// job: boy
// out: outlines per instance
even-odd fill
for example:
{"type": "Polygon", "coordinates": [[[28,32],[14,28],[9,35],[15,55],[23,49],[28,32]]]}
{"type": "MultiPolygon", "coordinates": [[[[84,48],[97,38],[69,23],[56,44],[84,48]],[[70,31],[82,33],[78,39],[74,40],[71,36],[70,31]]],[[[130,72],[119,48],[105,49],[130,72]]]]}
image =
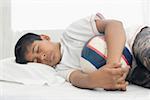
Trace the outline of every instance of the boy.
{"type": "Polygon", "coordinates": [[[72,23],[69,27],[68,26],[62,35],[62,37],[60,43],[56,43],[52,42],[48,36],[44,35],[38,35],[30,33],[26,34],[20,38],[16,45],[15,50],[16,62],[19,63],[35,62],[40,63],[46,64],[54,67],[58,73],[68,81],[72,83],[75,86],[82,88],[86,88],[90,89],[97,88],[111,89],[126,90],[127,84],[129,83],[125,80],[130,67],[123,68],[121,67],[120,60],[125,43],[126,39],[126,35],[123,26],[121,22],[116,20],[106,20],[102,15],[98,13],[99,14],[89,16],[89,17],[84,18],[72,23]],[[108,56],[106,65],[105,65],[96,71],[93,72],[88,74],[81,71],[79,61],[80,63],[80,59],[81,51],[84,45],[89,39],[98,34],[104,34],[106,39],[106,42],[108,50],[108,56]]]}

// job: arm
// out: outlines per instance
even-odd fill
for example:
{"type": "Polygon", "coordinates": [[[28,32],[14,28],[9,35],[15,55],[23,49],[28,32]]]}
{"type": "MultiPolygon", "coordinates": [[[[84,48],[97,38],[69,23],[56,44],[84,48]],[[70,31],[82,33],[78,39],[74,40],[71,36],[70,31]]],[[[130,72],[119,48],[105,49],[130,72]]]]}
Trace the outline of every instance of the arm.
{"type": "Polygon", "coordinates": [[[88,74],[82,72],[78,70],[79,71],[76,71],[72,72],[69,78],[69,79],[72,84],[72,85],[82,88],[86,88],[90,89],[97,88],[114,89],[119,89],[126,90],[127,83],[122,83],[122,80],[125,80],[125,76],[122,76],[122,74],[126,72],[129,69],[122,69],[119,64],[117,65],[118,64],[114,65],[110,65],[108,64],[106,65],[104,66],[106,67],[103,67],[98,70],[88,74]],[[122,77],[119,77],[120,76],[122,77]],[[121,84],[118,84],[119,83],[121,84]]]}
{"type": "Polygon", "coordinates": [[[96,20],[96,25],[99,32],[104,32],[105,34],[106,43],[107,43],[108,52],[107,57],[108,55],[107,62],[108,63],[119,63],[125,43],[126,39],[125,33],[122,23],[120,21],[112,20],[96,20]]]}
{"type": "Polygon", "coordinates": [[[86,74],[80,71],[76,71],[72,73],[71,72],[70,79],[69,77],[71,83],[76,86],[82,88],[97,88],[114,89],[121,89],[126,90],[127,83],[124,81],[126,76],[125,76],[124,72],[125,74],[128,70],[128,68],[125,69],[121,68],[121,64],[120,66],[116,66],[112,65],[115,63],[119,63],[120,62],[121,54],[122,56],[122,51],[124,47],[125,41],[125,33],[121,22],[113,20],[96,20],[96,25],[99,32],[105,32],[105,35],[108,48],[108,55],[107,64],[98,70],[92,73],[88,74],[86,74]]]}
{"type": "MultiPolygon", "coordinates": [[[[105,37],[107,46],[108,53],[107,51],[107,60],[106,64],[120,63],[121,55],[122,57],[122,52],[124,48],[126,39],[125,32],[123,26],[123,25],[120,21],[114,20],[96,20],[96,25],[99,32],[103,32],[105,33],[105,37]]],[[[128,70],[125,74],[124,72],[124,76],[126,77],[128,73],[128,70]]],[[[121,81],[124,83],[125,81],[126,80],[121,81]]]]}

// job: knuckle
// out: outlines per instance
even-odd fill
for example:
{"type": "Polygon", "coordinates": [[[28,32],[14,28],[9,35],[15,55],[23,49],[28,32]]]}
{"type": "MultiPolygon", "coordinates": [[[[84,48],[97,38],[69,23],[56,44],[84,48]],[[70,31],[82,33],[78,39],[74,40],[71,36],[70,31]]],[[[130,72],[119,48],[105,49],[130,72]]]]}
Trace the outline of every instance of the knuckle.
{"type": "Polygon", "coordinates": [[[112,70],[111,73],[113,75],[117,74],[115,73],[117,72],[112,70]]]}
{"type": "Polygon", "coordinates": [[[110,73],[112,75],[116,75],[117,73],[117,71],[115,70],[111,70],[110,73]]]}
{"type": "Polygon", "coordinates": [[[107,70],[107,73],[110,75],[112,75],[112,70],[107,70]]]}
{"type": "Polygon", "coordinates": [[[116,85],[115,84],[111,84],[110,87],[110,89],[116,89],[116,85]]]}
{"type": "Polygon", "coordinates": [[[117,81],[116,80],[116,77],[114,77],[116,76],[112,77],[113,82],[117,81]]]}

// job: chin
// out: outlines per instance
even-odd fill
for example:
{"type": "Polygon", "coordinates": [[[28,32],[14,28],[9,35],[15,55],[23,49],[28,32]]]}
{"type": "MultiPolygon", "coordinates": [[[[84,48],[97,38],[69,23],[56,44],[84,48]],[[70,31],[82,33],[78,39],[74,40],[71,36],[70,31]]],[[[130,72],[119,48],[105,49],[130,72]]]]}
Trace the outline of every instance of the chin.
{"type": "Polygon", "coordinates": [[[54,64],[52,64],[48,63],[47,65],[51,66],[52,67],[56,65],[54,64]]]}

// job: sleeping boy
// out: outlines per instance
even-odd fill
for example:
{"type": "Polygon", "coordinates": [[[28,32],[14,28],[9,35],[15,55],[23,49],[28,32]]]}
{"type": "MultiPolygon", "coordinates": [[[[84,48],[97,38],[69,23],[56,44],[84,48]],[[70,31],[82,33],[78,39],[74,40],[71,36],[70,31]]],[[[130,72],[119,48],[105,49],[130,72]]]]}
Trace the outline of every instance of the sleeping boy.
{"type": "MultiPolygon", "coordinates": [[[[141,73],[141,75],[145,75],[145,73],[150,73],[150,66],[149,62],[150,62],[148,53],[149,49],[150,35],[149,27],[143,27],[137,32],[128,36],[125,32],[123,25],[120,21],[114,20],[105,19],[99,12],[97,14],[86,17],[74,22],[67,27],[62,34],[60,42],[55,42],[51,41],[50,37],[43,35],[39,35],[31,33],[27,33],[20,38],[16,44],[15,49],[16,62],[21,64],[25,64],[29,62],[33,62],[45,64],[55,68],[58,73],[69,82],[73,85],[82,88],[92,89],[97,88],[124,90],[126,90],[128,83],[126,79],[130,67],[128,65],[125,67],[121,67],[122,65],[120,61],[125,45],[129,43],[129,46],[132,52],[131,53],[139,63],[135,64],[138,66],[131,67],[135,69],[133,73],[141,73]],[[90,73],[83,72],[81,69],[80,60],[82,49],[89,39],[100,34],[104,35],[107,47],[107,56],[106,63],[100,68],[90,73]],[[141,68],[146,70],[144,71],[136,70],[136,68],[141,68]]],[[[143,77],[140,80],[138,76],[134,79],[133,83],[146,87],[149,87],[150,82],[142,83],[147,80],[148,76],[143,77]]],[[[130,80],[132,77],[136,75],[131,75],[130,80]]]]}

